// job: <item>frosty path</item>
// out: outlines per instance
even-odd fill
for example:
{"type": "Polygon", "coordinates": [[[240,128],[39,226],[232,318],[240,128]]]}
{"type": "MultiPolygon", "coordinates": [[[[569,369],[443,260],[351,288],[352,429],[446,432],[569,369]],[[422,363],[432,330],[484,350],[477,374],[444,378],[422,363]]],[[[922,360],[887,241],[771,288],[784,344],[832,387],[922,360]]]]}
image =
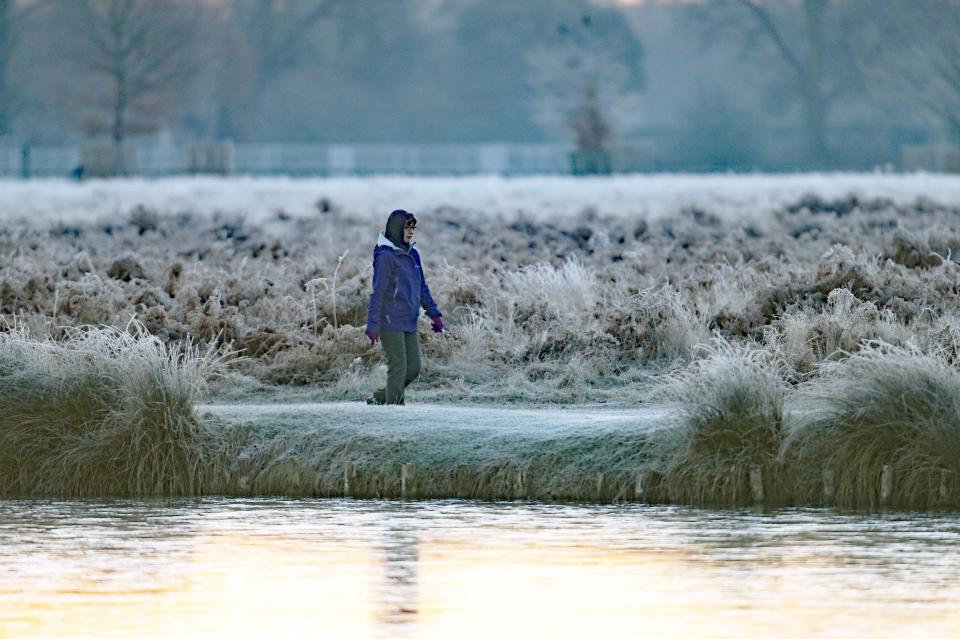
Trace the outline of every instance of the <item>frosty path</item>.
{"type": "Polygon", "coordinates": [[[224,483],[211,486],[211,492],[226,494],[428,498],[471,497],[485,499],[515,498],[519,495],[539,499],[610,500],[632,494],[651,433],[672,423],[677,412],[669,405],[640,406],[633,408],[595,406],[524,408],[421,404],[402,406],[372,406],[359,402],[272,404],[206,404],[197,409],[202,420],[241,443],[230,455],[224,483]]]}
{"type": "Polygon", "coordinates": [[[299,429],[313,424],[323,427],[370,434],[415,434],[419,436],[474,435],[497,435],[505,437],[559,438],[574,436],[629,433],[644,434],[668,425],[674,412],[669,405],[647,405],[634,408],[608,407],[602,405],[567,407],[526,407],[522,408],[442,404],[414,404],[403,406],[372,406],[357,401],[341,402],[271,404],[206,404],[198,407],[199,414],[209,413],[228,422],[241,421],[271,424],[299,429]]]}

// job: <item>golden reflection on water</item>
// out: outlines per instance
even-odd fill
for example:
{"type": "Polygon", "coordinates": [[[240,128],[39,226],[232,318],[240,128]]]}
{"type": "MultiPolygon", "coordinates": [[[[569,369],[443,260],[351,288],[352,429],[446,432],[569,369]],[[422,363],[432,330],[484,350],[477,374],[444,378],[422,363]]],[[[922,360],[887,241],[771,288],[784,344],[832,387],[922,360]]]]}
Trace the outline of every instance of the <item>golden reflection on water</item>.
{"type": "Polygon", "coordinates": [[[143,555],[151,568],[142,572],[137,561],[116,564],[106,553],[100,561],[88,551],[44,559],[49,563],[13,580],[0,572],[0,638],[242,637],[597,637],[739,638],[744,637],[957,637],[960,629],[960,585],[940,586],[936,593],[912,592],[902,584],[883,589],[874,576],[849,573],[842,553],[783,550],[766,562],[714,561],[695,545],[612,547],[608,539],[552,541],[548,530],[518,532],[480,525],[473,531],[383,526],[352,536],[343,530],[316,535],[268,533],[269,525],[255,534],[213,529],[183,539],[183,546],[164,569],[165,556],[143,555]]]}
{"type": "MultiPolygon", "coordinates": [[[[119,591],[104,582],[104,575],[71,578],[44,584],[19,584],[20,591],[33,595],[9,634],[1,630],[8,623],[0,615],[0,637],[57,638],[84,636],[109,638],[148,637],[368,637],[375,634],[376,621],[371,604],[375,599],[375,584],[382,567],[377,553],[346,547],[323,548],[324,552],[306,553],[300,541],[270,537],[251,540],[228,535],[194,539],[194,561],[179,575],[167,578],[162,586],[142,587],[125,580],[129,587],[119,591]]],[[[10,587],[0,576],[0,594],[10,587]]]]}
{"type": "Polygon", "coordinates": [[[806,593],[802,579],[792,580],[789,565],[783,566],[783,578],[750,584],[750,577],[732,579],[721,570],[688,561],[678,553],[606,553],[603,549],[579,548],[565,552],[561,561],[545,564],[539,549],[517,548],[484,551],[474,546],[467,561],[449,562],[450,552],[425,553],[421,583],[423,637],[472,637],[521,636],[719,638],[768,637],[807,639],[812,636],[863,637],[958,637],[960,614],[953,612],[936,619],[879,604],[851,609],[849,600],[832,603],[826,593],[806,593]]]}

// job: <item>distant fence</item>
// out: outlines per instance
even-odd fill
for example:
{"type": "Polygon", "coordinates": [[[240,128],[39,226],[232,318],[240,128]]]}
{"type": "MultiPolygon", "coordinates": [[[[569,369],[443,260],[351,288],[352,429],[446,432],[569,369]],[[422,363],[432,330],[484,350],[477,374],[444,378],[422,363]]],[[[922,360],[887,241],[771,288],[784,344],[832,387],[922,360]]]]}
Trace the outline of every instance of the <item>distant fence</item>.
{"type": "MultiPolygon", "coordinates": [[[[415,145],[402,144],[234,143],[230,141],[195,141],[184,143],[139,141],[125,146],[120,154],[111,144],[88,144],[80,146],[19,146],[0,142],[0,177],[62,177],[71,175],[89,177],[123,174],[153,177],[189,174],[225,174],[317,176],[342,176],[382,174],[435,175],[517,175],[604,172],[622,173],[652,171],[740,171],[763,170],[780,171],[869,169],[872,165],[846,161],[820,165],[767,161],[756,166],[696,165],[659,156],[653,149],[667,146],[665,141],[653,136],[621,145],[607,154],[577,153],[568,145],[551,143],[526,144],[512,143],[415,145]]],[[[898,144],[889,163],[901,169],[960,173],[960,147],[940,144],[898,144]]]]}
{"type": "MultiPolygon", "coordinates": [[[[579,164],[577,155],[568,145],[547,143],[535,144],[506,143],[446,145],[269,143],[234,143],[229,141],[153,144],[139,143],[128,145],[120,155],[108,145],[62,146],[0,146],[0,177],[44,177],[78,175],[93,176],[120,173],[148,176],[187,174],[230,174],[315,176],[388,174],[455,175],[489,174],[494,175],[567,174],[575,171],[579,164]]],[[[615,172],[634,172],[653,169],[652,156],[648,143],[638,142],[615,148],[609,155],[609,169],[615,172]]]]}
{"type": "Polygon", "coordinates": [[[960,173],[960,147],[940,144],[942,145],[915,145],[905,146],[901,151],[900,165],[906,169],[923,169],[951,173],[960,173]]]}

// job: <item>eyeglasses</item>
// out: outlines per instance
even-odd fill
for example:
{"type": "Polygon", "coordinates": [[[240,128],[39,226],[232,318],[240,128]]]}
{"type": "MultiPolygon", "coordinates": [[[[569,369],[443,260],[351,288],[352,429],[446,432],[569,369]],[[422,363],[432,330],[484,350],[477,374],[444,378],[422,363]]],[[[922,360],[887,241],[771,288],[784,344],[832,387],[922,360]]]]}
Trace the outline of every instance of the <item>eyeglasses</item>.
{"type": "Polygon", "coordinates": [[[415,230],[416,228],[416,222],[414,221],[409,221],[405,223],[404,228],[406,230],[415,230]]]}

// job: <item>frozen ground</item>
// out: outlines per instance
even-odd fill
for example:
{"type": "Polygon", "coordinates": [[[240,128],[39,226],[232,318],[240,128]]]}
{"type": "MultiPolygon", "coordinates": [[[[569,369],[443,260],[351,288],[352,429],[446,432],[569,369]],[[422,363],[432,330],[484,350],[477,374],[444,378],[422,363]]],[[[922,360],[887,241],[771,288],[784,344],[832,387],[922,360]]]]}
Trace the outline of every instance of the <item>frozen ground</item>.
{"type": "Polygon", "coordinates": [[[251,223],[264,222],[280,210],[294,216],[315,217],[318,203],[325,200],[345,214],[367,220],[378,220],[395,207],[420,212],[448,209],[462,211],[474,219],[505,218],[526,215],[537,221],[577,215],[588,209],[604,216],[658,218],[691,206],[706,207],[725,218],[767,213],[813,193],[826,200],[854,196],[864,199],[888,198],[901,205],[920,197],[944,203],[960,203],[960,181],[959,177],[920,173],[910,174],[845,174],[798,174],[644,175],[589,178],[551,177],[464,177],[452,178],[414,177],[315,178],[311,179],[241,177],[95,180],[81,183],[60,180],[0,181],[0,219],[72,223],[124,217],[137,205],[162,213],[218,213],[230,216],[242,215],[251,223]]]}
{"type": "Polygon", "coordinates": [[[404,406],[370,406],[362,402],[339,402],[280,404],[202,404],[197,407],[201,415],[207,413],[225,420],[275,424],[282,423],[291,428],[320,428],[342,430],[345,436],[358,432],[402,439],[449,437],[456,438],[484,437],[496,442],[507,438],[538,439],[559,439],[576,436],[610,434],[637,435],[668,426],[676,413],[675,408],[668,405],[646,405],[628,409],[599,405],[562,408],[525,408],[428,404],[411,404],[404,406]]]}
{"type": "Polygon", "coordinates": [[[222,432],[247,433],[237,452],[230,455],[229,477],[218,491],[231,493],[343,495],[345,470],[350,464],[356,470],[349,493],[355,496],[400,496],[400,471],[402,464],[415,464],[416,495],[438,497],[470,496],[492,498],[517,496],[582,499],[623,498],[635,487],[637,473],[650,461],[644,458],[645,445],[654,432],[676,423],[677,410],[671,405],[618,409],[601,406],[531,409],[445,405],[369,406],[361,402],[329,402],[325,403],[205,405],[199,407],[200,418],[222,432]]]}
{"type": "Polygon", "coordinates": [[[827,470],[834,470],[836,502],[857,507],[878,505],[880,472],[895,474],[891,505],[922,509],[960,502],[960,310],[960,176],[877,175],[641,176],[588,179],[534,178],[195,179],[0,183],[0,325],[7,340],[0,469],[5,486],[31,494],[215,494],[341,495],[347,468],[356,469],[350,492],[363,496],[400,495],[400,465],[415,463],[421,496],[512,497],[522,492],[547,499],[627,499],[644,464],[664,472],[661,487],[672,501],[688,503],[750,503],[749,474],[761,466],[771,499],[821,504],[827,470]],[[384,382],[383,353],[364,336],[374,239],[390,209],[401,206],[416,212],[425,273],[449,330],[439,336],[420,326],[424,368],[403,411],[332,402],[364,398],[384,382]],[[175,355],[190,342],[227,344],[244,356],[214,387],[214,397],[243,406],[203,408],[208,424],[195,423],[192,402],[207,367],[175,355]],[[155,337],[142,364],[118,336],[90,341],[90,324],[128,329],[133,318],[155,337]],[[672,396],[684,428],[654,430],[672,419],[663,409],[629,409],[672,396]],[[802,395],[818,409],[799,420],[782,409],[802,395]],[[537,412],[531,404],[618,405],[537,412]],[[91,347],[51,357],[70,336],[91,347]],[[145,433],[166,456],[141,454],[145,433]],[[26,352],[36,356],[33,374],[18,365],[26,352]],[[80,393],[90,402],[49,401],[80,393]],[[162,435],[171,423],[182,431],[173,438],[162,435]]]}
{"type": "Polygon", "coordinates": [[[607,401],[635,404],[652,377],[690,362],[715,335],[782,353],[796,381],[840,349],[853,351],[870,338],[960,353],[958,266],[960,251],[960,177],[922,174],[651,175],[580,179],[565,177],[497,178],[185,178],[75,182],[48,180],[0,183],[0,322],[24,324],[39,335],[63,336],[65,326],[106,325],[125,327],[132,317],[167,343],[220,340],[246,356],[235,369],[243,378],[221,396],[241,398],[280,386],[314,389],[313,400],[363,398],[383,383],[382,353],[363,336],[370,287],[372,245],[389,209],[406,206],[422,220],[417,239],[428,280],[449,329],[442,337],[421,329],[424,369],[416,389],[432,402],[465,401],[576,403],[607,401]]]}

